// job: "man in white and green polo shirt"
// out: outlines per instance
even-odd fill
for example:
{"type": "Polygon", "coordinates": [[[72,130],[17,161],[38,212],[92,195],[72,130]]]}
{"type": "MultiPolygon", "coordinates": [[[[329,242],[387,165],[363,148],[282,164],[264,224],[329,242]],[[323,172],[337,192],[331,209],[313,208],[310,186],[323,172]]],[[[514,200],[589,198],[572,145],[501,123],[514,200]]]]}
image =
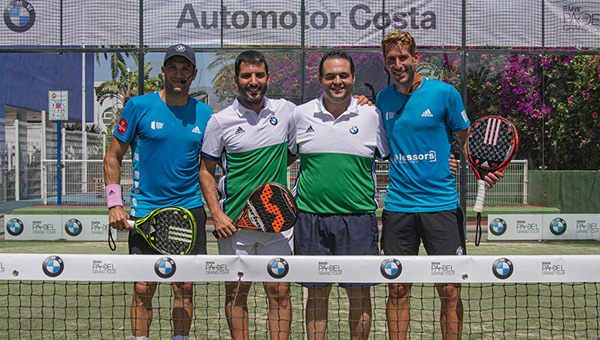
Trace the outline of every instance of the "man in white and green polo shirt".
{"type": "MultiPolygon", "coordinates": [[[[324,94],[319,98],[297,107],[294,112],[290,137],[291,153],[300,155],[301,165],[295,189],[299,211],[299,217],[295,227],[295,255],[378,255],[378,228],[375,213],[377,206],[375,198],[375,178],[374,157],[388,155],[388,142],[379,110],[372,106],[359,106],[352,95],[355,78],[353,61],[347,53],[333,50],[322,57],[319,68],[319,81],[324,94]]],[[[349,319],[352,338],[367,338],[371,325],[370,284],[339,284],[347,290],[350,307],[349,319]]],[[[306,311],[306,322],[308,339],[324,338],[327,326],[327,308],[331,284],[323,283],[301,283],[309,289],[306,311]]]]}
{"type": "MultiPolygon", "coordinates": [[[[273,100],[265,96],[269,78],[268,66],[265,57],[257,51],[246,51],[239,55],[235,63],[235,79],[239,94],[232,105],[213,115],[207,125],[202,147],[202,158],[200,166],[200,181],[219,239],[219,253],[226,255],[291,255],[293,251],[293,229],[278,233],[265,233],[247,228],[242,228],[238,231],[232,223],[240,213],[247,199],[258,186],[268,182],[278,182],[286,186],[288,158],[288,123],[296,105],[284,99],[273,100]],[[219,162],[224,172],[218,183],[219,199],[214,173],[219,162]]],[[[269,302],[269,327],[272,339],[288,339],[292,315],[289,290],[290,284],[285,282],[263,283],[269,302]]],[[[247,297],[252,282],[227,282],[226,287],[226,314],[233,339],[249,339],[247,297]]]]}

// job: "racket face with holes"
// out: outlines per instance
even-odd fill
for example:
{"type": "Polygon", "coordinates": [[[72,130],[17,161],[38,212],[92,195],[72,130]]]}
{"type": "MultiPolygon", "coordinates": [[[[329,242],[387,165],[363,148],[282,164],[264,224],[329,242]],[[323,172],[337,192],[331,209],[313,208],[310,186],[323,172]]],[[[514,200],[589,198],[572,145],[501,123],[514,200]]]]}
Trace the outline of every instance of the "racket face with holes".
{"type": "Polygon", "coordinates": [[[188,255],[192,251],[196,235],[196,222],[191,212],[186,209],[179,207],[168,207],[157,209],[135,222],[135,230],[144,237],[149,244],[160,253],[168,255],[188,255]]]}
{"type": "Polygon", "coordinates": [[[239,217],[234,224],[238,227],[245,227],[260,230],[264,232],[270,232],[275,233],[287,230],[293,227],[297,219],[298,209],[291,193],[285,186],[275,182],[271,182],[262,185],[252,193],[239,217]]]}
{"type": "Polygon", "coordinates": [[[480,180],[488,173],[505,170],[516,151],[518,144],[518,135],[515,126],[505,118],[497,116],[487,116],[478,119],[471,124],[467,141],[468,159],[475,172],[477,179],[480,180]]]}

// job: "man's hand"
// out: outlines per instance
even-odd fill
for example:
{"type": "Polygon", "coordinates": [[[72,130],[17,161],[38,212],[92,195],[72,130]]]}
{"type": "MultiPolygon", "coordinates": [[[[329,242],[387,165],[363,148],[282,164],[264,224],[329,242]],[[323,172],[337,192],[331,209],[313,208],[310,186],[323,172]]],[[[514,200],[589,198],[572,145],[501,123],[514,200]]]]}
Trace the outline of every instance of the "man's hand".
{"type": "Polygon", "coordinates": [[[131,228],[128,222],[130,217],[124,210],[122,206],[115,206],[109,209],[109,225],[113,228],[119,230],[128,230],[131,228]]]}
{"type": "Polygon", "coordinates": [[[451,154],[449,161],[450,170],[451,170],[453,175],[456,176],[457,171],[458,167],[458,162],[455,158],[454,154],[451,154]]]}
{"type": "Polygon", "coordinates": [[[219,210],[212,215],[215,231],[220,238],[227,238],[233,235],[237,232],[237,228],[233,225],[232,221],[225,213],[219,210]]]}
{"type": "Polygon", "coordinates": [[[499,182],[501,178],[504,178],[504,174],[501,172],[497,172],[487,174],[484,178],[485,183],[487,188],[492,188],[493,186],[494,185],[499,182]]]}
{"type": "Polygon", "coordinates": [[[366,104],[370,106],[374,106],[374,105],[366,96],[362,95],[354,95],[352,96],[358,100],[358,105],[362,106],[366,104]]]}

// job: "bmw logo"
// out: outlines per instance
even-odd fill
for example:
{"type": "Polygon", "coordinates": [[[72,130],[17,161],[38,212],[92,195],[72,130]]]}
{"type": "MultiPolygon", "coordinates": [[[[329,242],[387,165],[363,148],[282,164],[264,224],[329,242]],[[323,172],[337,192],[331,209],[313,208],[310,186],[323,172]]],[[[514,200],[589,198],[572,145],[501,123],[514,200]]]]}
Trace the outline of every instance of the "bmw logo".
{"type": "Polygon", "coordinates": [[[184,52],[186,49],[187,48],[183,45],[180,45],[176,46],[176,51],[179,52],[184,52]]]}
{"type": "Polygon", "coordinates": [[[505,258],[499,258],[494,262],[492,267],[492,271],[495,277],[499,279],[506,279],[510,277],[512,275],[514,268],[512,263],[509,259],[505,258]]]}
{"type": "Polygon", "coordinates": [[[380,271],[383,276],[388,279],[395,279],[397,278],[401,275],[402,271],[402,266],[399,260],[395,259],[387,259],[383,261],[382,262],[380,266],[380,271]]]}
{"type": "Polygon", "coordinates": [[[277,279],[280,279],[286,276],[289,271],[289,267],[288,263],[285,259],[281,258],[272,258],[274,259],[270,260],[267,266],[267,271],[270,276],[277,279]]]}
{"type": "Polygon", "coordinates": [[[4,21],[6,25],[11,31],[20,33],[29,30],[33,25],[35,21],[35,11],[32,5],[28,1],[20,0],[18,1],[11,1],[9,5],[5,8],[4,15],[4,21]]]}
{"type": "Polygon", "coordinates": [[[78,236],[82,231],[82,224],[78,219],[72,218],[74,219],[69,219],[65,224],[65,230],[68,235],[73,236],[78,236]]]}
{"type": "Polygon", "coordinates": [[[174,260],[168,257],[163,257],[159,259],[155,263],[154,267],[155,273],[160,277],[164,279],[172,277],[175,274],[176,270],[176,265],[174,260]]]}
{"type": "Polygon", "coordinates": [[[552,234],[559,236],[565,233],[567,229],[567,224],[565,220],[559,217],[554,219],[550,222],[550,223],[549,227],[552,234]]]}
{"type": "Polygon", "coordinates": [[[351,134],[357,134],[359,131],[358,127],[356,126],[352,126],[349,130],[351,134]]]}
{"type": "Polygon", "coordinates": [[[45,274],[50,277],[55,277],[59,276],[62,272],[64,268],[64,264],[63,261],[60,257],[56,256],[48,256],[43,262],[42,269],[44,273],[45,274]]]}
{"type": "Polygon", "coordinates": [[[13,218],[8,221],[6,225],[6,229],[9,234],[13,236],[17,236],[21,234],[22,233],[24,229],[24,225],[22,221],[21,220],[16,218],[13,218]]]}
{"type": "Polygon", "coordinates": [[[489,232],[496,236],[499,236],[505,233],[507,229],[507,225],[505,221],[504,220],[500,218],[496,218],[489,223],[489,232]]]}
{"type": "Polygon", "coordinates": [[[271,117],[269,121],[271,124],[275,126],[276,124],[277,126],[278,121],[276,117],[271,117]]]}

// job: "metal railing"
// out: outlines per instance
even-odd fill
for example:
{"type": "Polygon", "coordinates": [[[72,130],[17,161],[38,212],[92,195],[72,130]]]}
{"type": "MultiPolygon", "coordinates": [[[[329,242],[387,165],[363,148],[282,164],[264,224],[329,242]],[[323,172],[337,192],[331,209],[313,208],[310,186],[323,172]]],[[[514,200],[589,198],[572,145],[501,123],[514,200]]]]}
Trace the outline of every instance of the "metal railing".
{"type": "MultiPolygon", "coordinates": [[[[61,205],[89,206],[102,206],[106,205],[106,198],[104,190],[103,164],[103,160],[62,160],[60,168],[61,176],[61,205]]],[[[58,192],[58,168],[56,160],[43,160],[41,170],[42,204],[47,205],[56,205],[58,202],[57,198],[58,192]]],[[[130,192],[133,186],[132,173],[132,160],[123,160],[122,165],[121,182],[124,205],[130,205],[130,192]]]]}
{"type": "MultiPolygon", "coordinates": [[[[486,206],[518,206],[527,205],[527,178],[528,160],[513,160],[504,172],[505,176],[497,185],[486,193],[486,206]]],[[[380,207],[384,207],[384,201],[386,197],[386,191],[388,184],[389,161],[375,161],[377,183],[376,198],[380,207]]],[[[467,167],[467,205],[473,205],[477,194],[477,183],[476,178],[471,169],[467,167]]],[[[301,162],[297,161],[288,168],[288,186],[293,186],[298,173],[301,162]]],[[[456,179],[457,191],[460,184],[460,177],[457,172],[456,179]]],[[[459,163],[459,172],[460,170],[460,161],[459,163]]]]}
{"type": "MultiPolygon", "coordinates": [[[[62,193],[61,200],[63,205],[95,206],[102,206],[106,204],[103,173],[102,160],[63,160],[61,166],[61,175],[62,193]]],[[[504,172],[505,178],[486,193],[486,206],[518,206],[527,205],[527,160],[514,160],[504,172]]],[[[53,160],[42,161],[41,179],[42,185],[42,204],[47,205],[57,205],[57,162],[53,160]]],[[[377,186],[376,195],[380,207],[383,207],[387,189],[389,164],[387,161],[376,161],[376,168],[377,186]]],[[[130,204],[129,192],[133,186],[132,173],[132,160],[124,160],[122,166],[121,180],[123,200],[126,205],[130,204]]],[[[467,205],[472,205],[475,200],[477,188],[475,176],[471,170],[467,168],[467,205]]],[[[288,169],[288,187],[293,186],[298,174],[300,162],[296,161],[288,169]]],[[[457,174],[456,184],[458,189],[461,177],[457,174]]]]}

